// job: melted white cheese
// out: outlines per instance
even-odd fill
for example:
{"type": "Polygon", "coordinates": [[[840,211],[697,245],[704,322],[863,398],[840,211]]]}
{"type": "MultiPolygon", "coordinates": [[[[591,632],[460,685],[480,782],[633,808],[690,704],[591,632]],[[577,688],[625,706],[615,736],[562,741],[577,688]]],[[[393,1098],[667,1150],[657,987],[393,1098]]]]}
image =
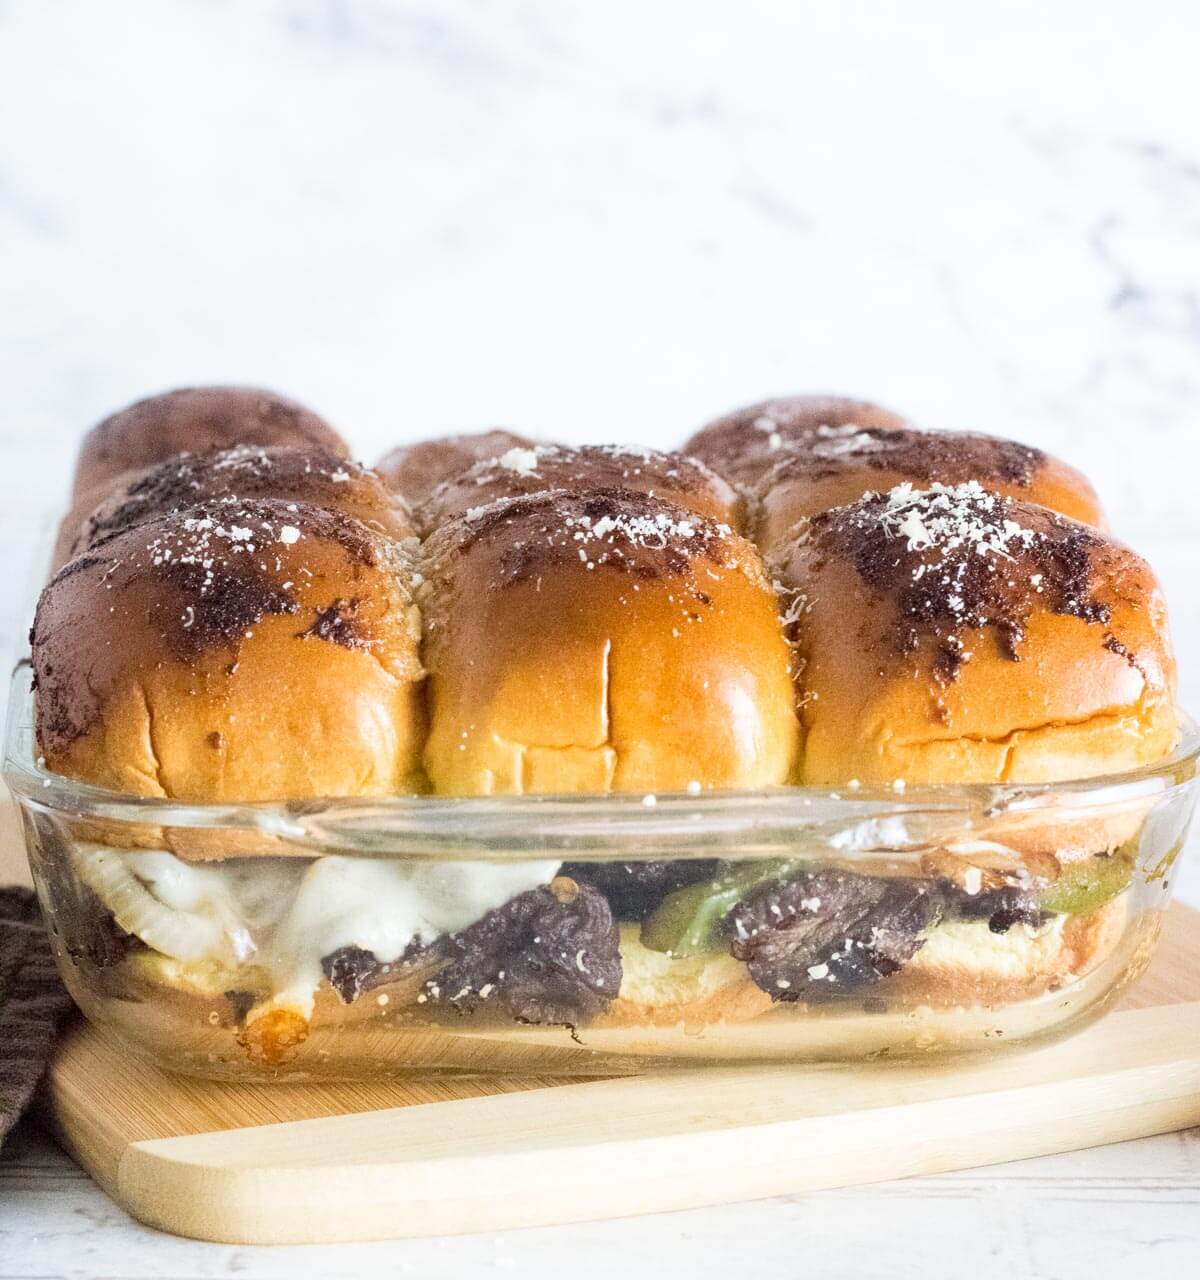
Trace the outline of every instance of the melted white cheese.
{"type": "Polygon", "coordinates": [[[113,912],[121,926],[166,954],[184,960],[251,961],[271,976],[274,1002],[309,1014],[322,977],[321,958],[342,947],[357,946],[371,951],[382,964],[397,960],[413,940],[423,943],[460,931],[520,893],[551,881],[560,864],[556,861],[502,863],[397,861],[329,856],[310,861],[268,858],[201,864],[188,863],[165,851],[122,851],[83,845],[75,851],[80,873],[113,912]],[[123,869],[129,876],[97,875],[93,864],[123,869]],[[140,889],[134,902],[129,891],[134,880],[140,889]]]}
{"type": "Polygon", "coordinates": [[[267,961],[275,990],[275,1003],[310,1013],[313,997],[322,977],[321,958],[343,947],[358,946],[370,951],[384,964],[397,960],[412,941],[430,943],[440,935],[458,932],[523,891],[548,882],[558,870],[559,862],[507,863],[430,863],[382,861],[331,856],[319,859],[309,866],[288,912],[274,936],[267,961]]]}

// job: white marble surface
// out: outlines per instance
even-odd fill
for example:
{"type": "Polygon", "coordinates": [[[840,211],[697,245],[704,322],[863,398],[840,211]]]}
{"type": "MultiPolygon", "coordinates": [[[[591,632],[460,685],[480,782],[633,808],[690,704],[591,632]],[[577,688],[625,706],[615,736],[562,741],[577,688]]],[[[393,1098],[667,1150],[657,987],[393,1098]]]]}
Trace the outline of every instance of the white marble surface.
{"type": "MultiPolygon", "coordinates": [[[[836,389],[878,398],[929,424],[1000,431],[1064,453],[1093,474],[1120,531],[1159,566],[1173,607],[1187,703],[1200,708],[1200,526],[1194,480],[1200,456],[1200,108],[1194,72],[1200,12],[1184,1],[957,4],[520,0],[262,0],[7,0],[0,8],[0,549],[0,644],[8,652],[22,626],[20,571],[34,531],[62,497],[77,433],[104,412],[149,390],[205,380],[263,381],[313,403],[370,458],[406,436],[503,422],[561,437],[671,444],[717,410],[779,391],[836,389]]],[[[370,1266],[435,1276],[506,1267],[524,1274],[730,1273],[743,1266],[821,1275],[1091,1277],[1159,1267],[1185,1274],[1200,1260],[1200,1161],[1195,1134],[972,1174],[649,1220],[471,1240],[283,1253],[186,1245],[137,1229],[36,1136],[26,1132],[0,1162],[0,1276],[355,1275],[370,1266]]],[[[1184,892],[1200,902],[1196,866],[1184,892]]]]}

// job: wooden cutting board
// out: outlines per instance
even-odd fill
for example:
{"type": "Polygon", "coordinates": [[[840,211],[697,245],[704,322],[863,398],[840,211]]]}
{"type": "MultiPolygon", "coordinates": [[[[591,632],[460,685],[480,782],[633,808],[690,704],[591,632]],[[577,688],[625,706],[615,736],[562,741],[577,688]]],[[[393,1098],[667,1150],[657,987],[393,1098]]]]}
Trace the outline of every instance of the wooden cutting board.
{"type": "Polygon", "coordinates": [[[219,1084],[174,1077],[134,1061],[81,1022],[66,1036],[46,1081],[44,1107],[66,1148],[134,1217],[173,1233],[233,1243],[329,1242],[510,1228],[681,1208],[956,1169],[1113,1142],[1200,1124],[1200,912],[1176,906],[1152,969],[1119,1009],[1075,1038],[1046,1047],[951,1063],[708,1069],[579,1083],[534,1076],[507,1080],[425,1078],[392,1083],[270,1086],[219,1084]]]}

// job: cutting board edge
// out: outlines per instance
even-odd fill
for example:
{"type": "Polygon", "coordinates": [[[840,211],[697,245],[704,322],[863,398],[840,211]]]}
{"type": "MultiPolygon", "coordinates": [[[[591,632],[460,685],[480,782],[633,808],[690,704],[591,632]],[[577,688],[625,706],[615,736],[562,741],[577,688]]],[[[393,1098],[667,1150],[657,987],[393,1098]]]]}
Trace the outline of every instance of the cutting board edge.
{"type": "MultiPolygon", "coordinates": [[[[426,1236],[566,1223],[643,1212],[673,1210],[941,1172],[1112,1143],[1200,1123],[1200,1058],[1176,1036],[1161,1056],[1147,1042],[1142,1067],[1124,1065],[1079,1081],[1065,1071],[1056,1078],[948,1099],[929,1097],[854,1114],[804,1116],[744,1127],[733,1123],[704,1132],[670,1131],[629,1141],[607,1141],[599,1129],[591,1141],[544,1148],[454,1156],[452,1139],[441,1157],[314,1169],[311,1165],[245,1164],[232,1168],[188,1158],[190,1139],[160,1139],[131,1145],[119,1161],[117,1200],[148,1225],[193,1238],[240,1244],[308,1243],[426,1236]],[[969,1125],[982,1104],[985,1123],[969,1125]],[[421,1199],[411,1198],[414,1185],[424,1188],[421,1199]]],[[[1193,1042],[1200,1023],[1200,1002],[1189,1007],[1186,1034],[1193,1042]]],[[[656,1077],[646,1082],[678,1091],[680,1081],[656,1077]]],[[[328,1142],[329,1123],[321,1123],[322,1141],[328,1142]]],[[[401,1131],[405,1112],[393,1113],[401,1131]]]]}

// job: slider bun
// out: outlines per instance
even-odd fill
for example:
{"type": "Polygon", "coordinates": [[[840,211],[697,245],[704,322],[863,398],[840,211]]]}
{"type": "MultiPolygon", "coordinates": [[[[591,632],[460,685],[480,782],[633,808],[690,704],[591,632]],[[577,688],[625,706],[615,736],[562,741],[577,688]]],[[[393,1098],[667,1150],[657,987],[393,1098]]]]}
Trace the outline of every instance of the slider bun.
{"type": "Polygon", "coordinates": [[[499,501],[443,526],[424,544],[422,562],[431,730],[425,768],[437,791],[462,794],[684,790],[691,783],[706,787],[759,787],[787,781],[798,749],[788,653],[772,591],[754,546],[723,526],[641,493],[600,489],[591,493],[554,492],[499,501]]]}
{"type": "Polygon", "coordinates": [[[883,997],[889,992],[904,1000],[916,1000],[938,1007],[958,1005],[996,1007],[1035,997],[1080,978],[1114,953],[1126,935],[1128,905],[1123,895],[1088,914],[1057,916],[1039,928],[1017,923],[1000,935],[991,931],[986,920],[945,921],[930,932],[923,945],[894,980],[879,991],[883,997]]]}
{"type": "Polygon", "coordinates": [[[440,484],[478,461],[499,456],[510,449],[531,447],[534,442],[523,436],[497,429],[485,432],[438,438],[396,448],[382,458],[375,467],[388,487],[415,504],[421,502],[440,484]]]}
{"type": "Polygon", "coordinates": [[[805,395],[767,400],[730,413],[701,428],[685,444],[682,451],[700,458],[720,474],[736,484],[749,485],[758,481],[778,460],[788,445],[811,438],[844,439],[848,428],[900,429],[910,425],[898,414],[869,402],[837,396],[805,395]]]}
{"type": "Polygon", "coordinates": [[[343,458],[349,452],[343,440],[322,418],[290,399],[262,389],[239,387],[203,387],[180,389],[143,399],[101,421],[85,435],[78,455],[73,488],[73,499],[91,498],[89,509],[99,502],[118,477],[184,452],[198,453],[240,445],[315,445],[343,458]]]}
{"type": "Polygon", "coordinates": [[[980,434],[869,427],[842,436],[810,435],[787,444],[779,461],[757,482],[752,497],[756,541],[766,550],[783,539],[799,519],[854,501],[869,491],[887,491],[906,480],[921,488],[935,481],[950,485],[976,480],[988,490],[1042,505],[1085,523],[1102,526],[1105,522],[1096,494],[1087,479],[1075,469],[1037,449],[1011,441],[980,434]]]}
{"type": "Polygon", "coordinates": [[[1171,749],[1176,738],[1175,671],[1161,590],[1147,564],[1119,542],[1044,508],[987,493],[974,483],[915,491],[906,486],[822,513],[801,524],[773,558],[800,667],[798,685],[805,746],[801,776],[805,783],[1030,783],[1099,776],[1156,761],[1171,749]]]}
{"type": "Polygon", "coordinates": [[[42,592],[32,633],[38,743],[49,769],[120,792],[198,802],[281,800],[299,797],[385,795],[414,788],[425,724],[420,695],[419,626],[405,553],[394,543],[339,512],[273,500],[204,504],[145,521],[72,560],[42,592]]]}
{"type": "Polygon", "coordinates": [[[514,448],[497,457],[482,460],[444,482],[431,494],[418,513],[425,528],[432,531],[448,519],[498,499],[562,488],[580,492],[604,488],[619,488],[650,494],[683,508],[734,526],[738,521],[738,496],[729,484],[699,460],[679,454],[616,446],[539,446],[535,448],[514,448]]]}
{"type": "Polygon", "coordinates": [[[64,523],[56,556],[56,568],[73,555],[99,545],[145,520],[209,500],[277,499],[285,502],[308,503],[350,515],[379,533],[398,540],[415,535],[404,501],[387,489],[376,473],[316,446],[239,446],[200,455],[182,454],[133,474],[73,528],[64,523]]]}

